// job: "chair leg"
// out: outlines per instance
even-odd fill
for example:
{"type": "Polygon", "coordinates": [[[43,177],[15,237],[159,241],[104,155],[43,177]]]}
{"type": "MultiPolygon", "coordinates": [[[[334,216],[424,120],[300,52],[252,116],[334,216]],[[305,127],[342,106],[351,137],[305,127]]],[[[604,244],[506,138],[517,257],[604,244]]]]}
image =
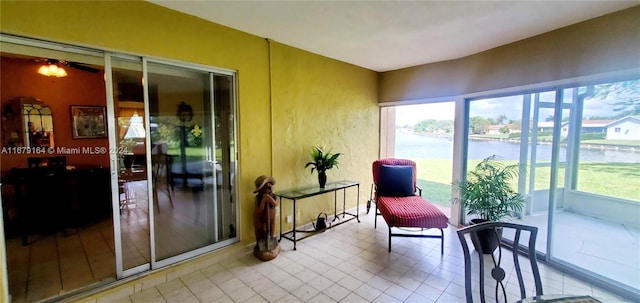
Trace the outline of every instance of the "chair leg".
{"type": "Polygon", "coordinates": [[[441,255],[443,255],[444,251],[444,232],[442,228],[440,228],[441,236],[441,255]]]}
{"type": "Polygon", "coordinates": [[[130,182],[123,182],[119,184],[120,213],[128,212],[132,209],[136,207],[135,201],[136,203],[135,190],[130,182]]]}
{"type": "Polygon", "coordinates": [[[388,227],[388,251],[391,252],[391,237],[392,239],[391,227],[388,227]]]}
{"type": "Polygon", "coordinates": [[[158,199],[158,188],[154,186],[153,193],[153,203],[156,210],[156,211],[160,212],[160,209],[158,199]]]}
{"type": "Polygon", "coordinates": [[[376,201],[375,205],[376,203],[375,207],[377,208],[375,208],[374,219],[374,229],[377,228],[377,223],[378,209],[378,205],[376,201]]]}
{"type": "Polygon", "coordinates": [[[173,208],[174,207],[172,199],[172,195],[170,185],[167,184],[166,187],[167,191],[167,195],[169,199],[171,207],[173,208]]]}

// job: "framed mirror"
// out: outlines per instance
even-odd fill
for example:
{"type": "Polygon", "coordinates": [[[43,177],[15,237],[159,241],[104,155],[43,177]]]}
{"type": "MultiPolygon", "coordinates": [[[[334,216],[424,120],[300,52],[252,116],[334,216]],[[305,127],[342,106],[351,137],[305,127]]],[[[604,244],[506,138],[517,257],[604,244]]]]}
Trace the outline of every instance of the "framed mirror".
{"type": "Polygon", "coordinates": [[[38,99],[30,97],[21,97],[12,99],[5,103],[2,109],[2,135],[4,147],[54,147],[54,136],[53,117],[51,109],[44,103],[38,99]]]}
{"type": "Polygon", "coordinates": [[[92,138],[106,138],[106,110],[104,106],[86,106],[72,105],[71,110],[73,134],[73,139],[92,138]]]}

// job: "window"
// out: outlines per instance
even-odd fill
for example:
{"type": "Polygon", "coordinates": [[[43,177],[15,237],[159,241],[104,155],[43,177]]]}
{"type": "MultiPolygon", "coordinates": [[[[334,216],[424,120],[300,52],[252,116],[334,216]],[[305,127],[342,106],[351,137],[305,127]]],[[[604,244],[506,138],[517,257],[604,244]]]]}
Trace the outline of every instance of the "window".
{"type": "Polygon", "coordinates": [[[395,157],[414,160],[416,164],[418,186],[422,188],[422,196],[438,206],[446,208],[444,214],[450,214],[451,184],[452,179],[453,151],[454,114],[455,106],[454,102],[442,102],[425,104],[402,106],[396,107],[395,150],[395,157]]]}
{"type": "Polygon", "coordinates": [[[625,232],[615,232],[621,226],[634,231],[638,230],[637,214],[640,210],[639,174],[640,168],[640,101],[640,80],[596,84],[589,86],[568,86],[549,91],[541,91],[490,98],[480,98],[468,101],[467,168],[472,168],[479,159],[494,154],[511,163],[520,163],[521,171],[518,181],[513,184],[528,202],[523,213],[514,214],[514,220],[537,227],[547,232],[539,233],[536,248],[552,262],[558,262],[561,267],[569,267],[606,283],[615,283],[632,292],[638,292],[640,283],[637,239],[625,232]],[[520,128],[510,128],[509,132],[495,132],[500,125],[519,124],[520,128]],[[598,232],[584,232],[590,230],[597,226],[598,232]],[[629,260],[621,267],[619,260],[629,260]],[[601,246],[603,240],[612,245],[601,246]],[[606,235],[599,240],[597,234],[606,235]]]}

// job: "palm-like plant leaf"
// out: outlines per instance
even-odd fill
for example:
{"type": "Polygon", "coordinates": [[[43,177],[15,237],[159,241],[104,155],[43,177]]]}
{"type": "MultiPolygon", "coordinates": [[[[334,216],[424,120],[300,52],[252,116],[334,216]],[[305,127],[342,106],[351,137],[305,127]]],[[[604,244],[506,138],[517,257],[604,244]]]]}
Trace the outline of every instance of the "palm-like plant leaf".
{"type": "Polygon", "coordinates": [[[517,177],[519,173],[519,164],[507,165],[495,159],[495,156],[491,156],[484,159],[476,166],[474,170],[469,172],[467,178],[463,180],[453,182],[453,184],[460,192],[460,198],[453,199],[468,210],[468,215],[475,214],[482,219],[493,221],[498,221],[510,216],[515,212],[521,212],[524,205],[524,199],[522,195],[514,190],[509,182],[512,179],[517,177]]]}
{"type": "Polygon", "coordinates": [[[335,153],[335,154],[328,152],[324,152],[320,146],[316,146],[312,149],[311,154],[313,161],[308,162],[305,164],[305,168],[311,166],[311,174],[315,169],[319,173],[323,173],[330,169],[334,167],[338,167],[338,158],[342,153],[335,153]]]}

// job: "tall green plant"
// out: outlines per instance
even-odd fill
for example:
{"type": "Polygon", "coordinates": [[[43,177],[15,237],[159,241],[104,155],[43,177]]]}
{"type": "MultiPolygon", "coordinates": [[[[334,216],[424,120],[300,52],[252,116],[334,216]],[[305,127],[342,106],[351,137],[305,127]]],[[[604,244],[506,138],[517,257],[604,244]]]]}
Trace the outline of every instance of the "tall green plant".
{"type": "Polygon", "coordinates": [[[330,169],[334,167],[338,167],[338,157],[342,154],[336,153],[324,152],[322,147],[316,146],[312,149],[311,154],[313,161],[306,163],[305,168],[311,166],[311,174],[315,169],[320,174],[325,172],[330,169]]]}
{"type": "Polygon", "coordinates": [[[509,217],[515,212],[521,212],[523,208],[525,201],[522,195],[513,189],[509,181],[518,176],[519,172],[519,164],[507,165],[500,161],[494,155],[484,159],[476,165],[474,170],[469,172],[466,179],[452,182],[453,186],[458,189],[460,193],[460,197],[452,200],[459,203],[468,210],[467,215],[478,215],[480,219],[492,221],[499,221],[509,217]]]}

